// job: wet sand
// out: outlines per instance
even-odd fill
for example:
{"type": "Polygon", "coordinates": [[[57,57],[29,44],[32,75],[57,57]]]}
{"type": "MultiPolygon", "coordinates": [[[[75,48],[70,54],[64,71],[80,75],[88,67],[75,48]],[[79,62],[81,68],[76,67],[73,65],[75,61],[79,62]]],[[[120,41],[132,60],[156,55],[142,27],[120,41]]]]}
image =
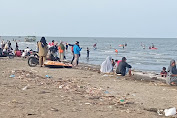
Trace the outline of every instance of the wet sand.
{"type": "Polygon", "coordinates": [[[131,118],[129,117],[138,118],[161,118],[165,116],[160,116],[155,112],[159,109],[164,109],[172,107],[177,107],[177,88],[172,86],[167,86],[163,81],[155,80],[144,81],[144,77],[143,79],[142,76],[122,77],[113,75],[101,74],[98,72],[98,68],[86,67],[82,65],[77,69],[53,68],[40,67],[36,67],[32,68],[27,65],[27,60],[23,60],[19,58],[11,59],[4,58],[0,58],[0,71],[1,75],[0,80],[0,117],[5,118],[87,118],[113,118],[117,117],[122,118],[131,118]],[[15,75],[15,77],[10,77],[10,75],[15,75]],[[50,78],[46,78],[47,74],[50,78]]]}

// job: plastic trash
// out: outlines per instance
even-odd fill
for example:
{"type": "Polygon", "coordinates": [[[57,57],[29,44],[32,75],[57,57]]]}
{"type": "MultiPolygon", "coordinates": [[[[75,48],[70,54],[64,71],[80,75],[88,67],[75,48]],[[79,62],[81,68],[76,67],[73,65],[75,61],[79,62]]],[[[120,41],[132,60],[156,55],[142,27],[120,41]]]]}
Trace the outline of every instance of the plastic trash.
{"type": "Polygon", "coordinates": [[[105,91],[105,94],[109,94],[109,92],[107,91],[105,91]]]}
{"type": "Polygon", "coordinates": [[[91,105],[91,103],[85,103],[85,105],[91,105]]]}
{"type": "Polygon", "coordinates": [[[109,75],[106,74],[104,75],[103,76],[103,77],[107,77],[109,75]]]}
{"type": "Polygon", "coordinates": [[[15,77],[15,75],[11,75],[8,77],[13,78],[15,77]]]}
{"type": "Polygon", "coordinates": [[[162,110],[157,110],[158,115],[163,115],[164,111],[162,110]]]}
{"type": "Polygon", "coordinates": [[[52,76],[46,75],[46,78],[52,78],[52,76]]]}
{"type": "Polygon", "coordinates": [[[167,109],[164,110],[165,114],[165,116],[171,116],[176,114],[176,108],[174,106],[173,108],[167,109]]]}
{"type": "Polygon", "coordinates": [[[121,99],[123,100],[120,100],[120,102],[124,102],[126,100],[121,99]]]}
{"type": "Polygon", "coordinates": [[[28,85],[23,88],[21,89],[24,90],[28,89],[29,85],[28,85]]]}

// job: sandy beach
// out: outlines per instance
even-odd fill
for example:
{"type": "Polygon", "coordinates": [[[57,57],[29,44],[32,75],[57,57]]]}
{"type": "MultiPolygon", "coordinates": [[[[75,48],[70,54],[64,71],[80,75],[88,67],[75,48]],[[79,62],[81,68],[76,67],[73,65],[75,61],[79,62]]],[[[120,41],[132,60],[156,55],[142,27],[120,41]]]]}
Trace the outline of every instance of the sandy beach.
{"type": "Polygon", "coordinates": [[[144,81],[142,79],[138,80],[138,76],[126,77],[115,76],[115,75],[100,74],[96,68],[92,68],[80,66],[79,69],[53,68],[39,67],[29,67],[26,59],[16,58],[12,59],[4,58],[0,58],[0,71],[1,75],[0,80],[0,117],[3,118],[117,118],[115,117],[123,118],[160,118],[165,117],[164,115],[160,116],[158,115],[157,110],[168,109],[166,108],[177,107],[177,88],[173,86],[168,86],[163,82],[158,80],[154,80],[144,81]]]}

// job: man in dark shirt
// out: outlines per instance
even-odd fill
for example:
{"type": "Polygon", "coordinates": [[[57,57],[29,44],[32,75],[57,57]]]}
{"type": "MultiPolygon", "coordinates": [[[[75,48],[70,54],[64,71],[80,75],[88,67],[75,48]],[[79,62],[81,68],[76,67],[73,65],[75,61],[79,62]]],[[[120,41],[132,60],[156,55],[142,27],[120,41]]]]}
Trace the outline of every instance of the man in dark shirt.
{"type": "Polygon", "coordinates": [[[120,75],[125,76],[128,72],[129,70],[129,76],[131,76],[131,67],[132,69],[131,65],[127,64],[126,60],[128,60],[124,57],[123,56],[122,60],[117,67],[116,72],[118,74],[122,74],[120,75]],[[126,70],[127,67],[128,70],[126,70]]]}

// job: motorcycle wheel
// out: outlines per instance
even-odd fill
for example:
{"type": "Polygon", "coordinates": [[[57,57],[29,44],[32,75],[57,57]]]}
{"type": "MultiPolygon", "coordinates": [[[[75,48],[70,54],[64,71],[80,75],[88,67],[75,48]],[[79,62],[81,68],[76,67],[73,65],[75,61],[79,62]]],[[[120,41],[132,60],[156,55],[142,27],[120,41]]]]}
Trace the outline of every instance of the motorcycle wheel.
{"type": "Polygon", "coordinates": [[[31,67],[35,67],[38,63],[38,59],[35,57],[29,57],[28,60],[28,65],[31,67]]]}
{"type": "Polygon", "coordinates": [[[12,55],[8,55],[9,57],[9,59],[13,59],[14,57],[13,53],[12,55]]]}

